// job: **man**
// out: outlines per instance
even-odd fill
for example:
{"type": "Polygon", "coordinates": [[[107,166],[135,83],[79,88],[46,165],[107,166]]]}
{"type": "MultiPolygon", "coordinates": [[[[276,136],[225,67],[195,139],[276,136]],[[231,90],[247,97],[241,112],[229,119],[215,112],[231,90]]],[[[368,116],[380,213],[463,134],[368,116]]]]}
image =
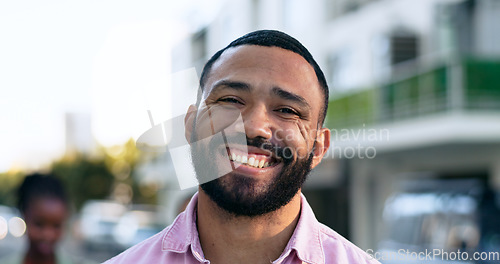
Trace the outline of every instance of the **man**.
{"type": "Polygon", "coordinates": [[[306,48],[295,39],[279,31],[263,30],[250,33],[234,41],[213,56],[204,67],[200,81],[201,92],[197,104],[190,107],[185,119],[186,137],[191,145],[192,158],[197,176],[201,183],[197,194],[193,197],[186,210],[177,217],[173,224],[158,234],[112,259],[106,263],[210,263],[214,264],[243,263],[379,263],[368,255],[332,230],[318,222],[301,191],[301,187],[311,169],[318,165],[330,145],[330,131],[322,126],[326,112],[328,100],[328,88],[323,73],[306,48]],[[219,133],[223,133],[224,141],[210,139],[219,133]],[[237,142],[243,134],[244,142],[237,142]],[[243,122],[236,122],[240,116],[243,122]]]}

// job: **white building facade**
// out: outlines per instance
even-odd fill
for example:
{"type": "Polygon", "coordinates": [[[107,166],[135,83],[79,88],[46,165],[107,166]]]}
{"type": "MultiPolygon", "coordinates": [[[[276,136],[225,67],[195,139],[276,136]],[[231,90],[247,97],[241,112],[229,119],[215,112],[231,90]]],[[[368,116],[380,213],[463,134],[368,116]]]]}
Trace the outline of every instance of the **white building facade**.
{"type": "MultiPolygon", "coordinates": [[[[303,189],[320,219],[364,249],[395,249],[403,245],[424,248],[430,245],[451,249],[455,248],[451,236],[457,236],[453,230],[468,226],[484,236],[475,244],[467,240],[465,245],[469,249],[479,249],[490,242],[484,242],[485,232],[480,200],[482,196],[473,196],[467,188],[443,188],[442,183],[461,186],[463,181],[472,180],[483,193],[500,191],[500,76],[500,13],[500,0],[309,0],[228,0],[213,21],[197,29],[173,50],[172,69],[177,72],[194,66],[199,74],[210,56],[236,38],[256,29],[277,29],[293,35],[308,48],[323,69],[330,85],[330,102],[327,125],[334,132],[332,152],[313,173],[303,189]],[[406,215],[394,214],[402,203],[409,208],[417,205],[410,203],[428,195],[450,194],[457,197],[461,195],[476,203],[474,208],[461,215],[462,223],[450,223],[437,216],[441,209],[405,211],[406,215]],[[416,235],[434,230],[427,226],[430,222],[445,226],[441,241],[432,236],[416,235]],[[405,220],[416,222],[398,238],[391,235],[405,220]],[[415,194],[411,199],[401,199],[410,193],[415,194]]],[[[197,86],[189,89],[173,89],[172,96],[188,104],[194,102],[197,86]]]]}

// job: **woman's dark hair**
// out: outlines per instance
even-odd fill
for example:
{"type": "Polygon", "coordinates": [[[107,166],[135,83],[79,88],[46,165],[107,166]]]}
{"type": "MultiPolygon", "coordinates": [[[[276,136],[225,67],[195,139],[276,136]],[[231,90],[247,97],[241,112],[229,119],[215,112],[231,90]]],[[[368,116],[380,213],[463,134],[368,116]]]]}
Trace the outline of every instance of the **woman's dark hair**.
{"type": "MultiPolygon", "coordinates": [[[[236,47],[242,45],[253,45],[271,47],[277,47],[291,51],[300,55],[312,66],[315,72],[324,97],[321,114],[318,120],[322,124],[326,115],[328,105],[329,91],[325,76],[319,66],[310,53],[299,41],[284,32],[273,30],[259,30],[247,34],[233,41],[229,45],[215,53],[206,63],[201,74],[200,81],[200,88],[202,92],[206,81],[210,72],[212,66],[222,54],[226,50],[232,47],[236,47]]],[[[198,96],[198,104],[202,97],[200,93],[198,96]]]]}
{"type": "Polygon", "coordinates": [[[45,198],[52,198],[57,199],[61,201],[68,207],[68,203],[67,196],[65,190],[61,181],[51,174],[46,174],[34,173],[26,176],[22,183],[19,187],[17,191],[17,199],[18,197],[17,207],[23,215],[29,207],[31,202],[36,199],[45,198]]]}

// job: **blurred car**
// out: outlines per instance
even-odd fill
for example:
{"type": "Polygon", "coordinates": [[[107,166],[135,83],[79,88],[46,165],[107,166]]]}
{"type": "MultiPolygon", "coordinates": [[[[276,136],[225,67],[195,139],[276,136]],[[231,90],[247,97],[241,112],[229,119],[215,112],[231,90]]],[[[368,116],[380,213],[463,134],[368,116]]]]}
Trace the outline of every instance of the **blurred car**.
{"type": "Polygon", "coordinates": [[[166,225],[163,216],[163,211],[161,207],[150,205],[133,205],[126,213],[122,215],[118,223],[115,227],[113,233],[114,239],[123,250],[137,244],[161,231],[166,225]]]}
{"type": "Polygon", "coordinates": [[[404,181],[399,187],[399,191],[389,197],[386,201],[383,214],[388,238],[380,243],[377,258],[382,264],[403,263],[434,263],[438,264],[453,263],[499,263],[492,258],[480,260],[473,259],[476,252],[485,254],[497,250],[500,243],[492,241],[489,237],[500,237],[499,219],[500,213],[496,198],[481,180],[475,179],[424,179],[404,181]]]}
{"type": "Polygon", "coordinates": [[[109,251],[112,250],[117,250],[118,246],[117,242],[114,240],[113,231],[117,225],[122,216],[126,213],[127,209],[124,205],[113,201],[101,200],[92,200],[87,202],[86,202],[82,208],[80,218],[80,236],[83,241],[85,249],[88,251],[105,250],[109,251]]]}

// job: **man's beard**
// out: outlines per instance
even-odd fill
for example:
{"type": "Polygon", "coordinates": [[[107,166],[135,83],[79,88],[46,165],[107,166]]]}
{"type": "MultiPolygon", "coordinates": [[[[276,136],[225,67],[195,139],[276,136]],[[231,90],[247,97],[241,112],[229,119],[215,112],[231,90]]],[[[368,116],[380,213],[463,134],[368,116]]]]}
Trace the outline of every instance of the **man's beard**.
{"type": "Polygon", "coordinates": [[[226,175],[213,179],[218,172],[216,161],[213,159],[217,155],[216,151],[221,149],[220,143],[213,140],[212,139],[206,147],[196,143],[191,145],[191,155],[194,167],[202,189],[219,207],[236,216],[260,216],[274,211],[289,203],[303,185],[311,169],[311,165],[313,156],[312,152],[305,158],[298,158],[287,148],[280,147],[260,138],[250,139],[247,138],[247,145],[252,146],[271,151],[277,155],[283,164],[281,172],[277,175],[273,175],[267,185],[261,186],[256,179],[241,175],[234,171],[230,173],[232,175],[226,175]]]}

